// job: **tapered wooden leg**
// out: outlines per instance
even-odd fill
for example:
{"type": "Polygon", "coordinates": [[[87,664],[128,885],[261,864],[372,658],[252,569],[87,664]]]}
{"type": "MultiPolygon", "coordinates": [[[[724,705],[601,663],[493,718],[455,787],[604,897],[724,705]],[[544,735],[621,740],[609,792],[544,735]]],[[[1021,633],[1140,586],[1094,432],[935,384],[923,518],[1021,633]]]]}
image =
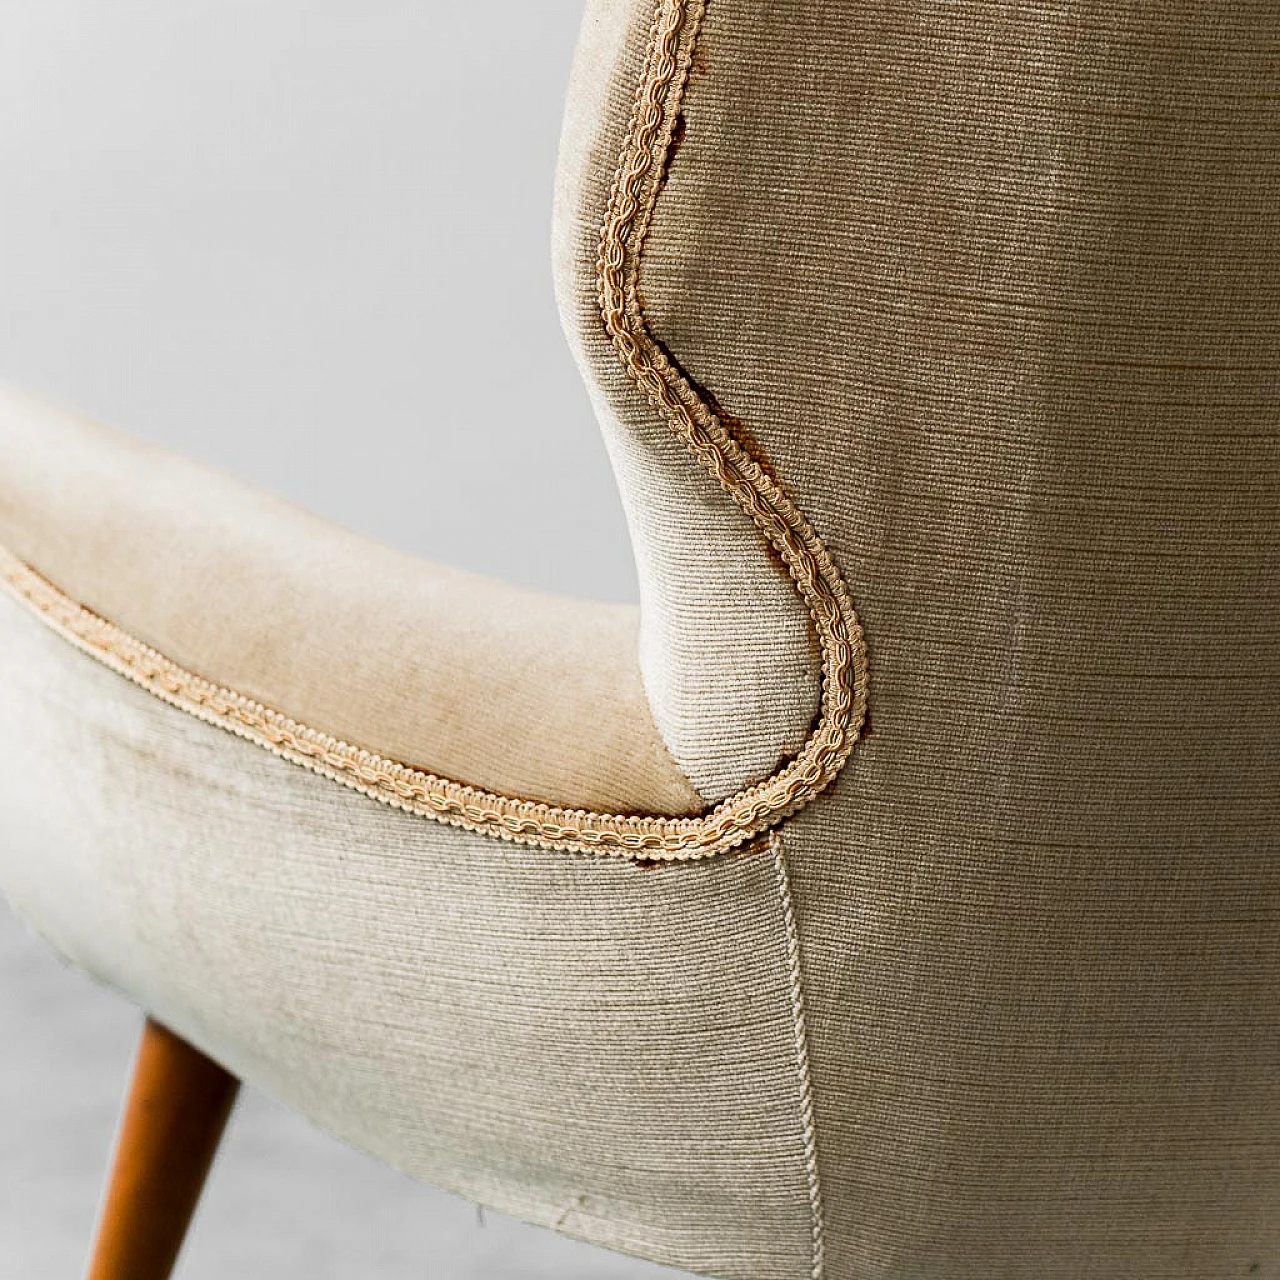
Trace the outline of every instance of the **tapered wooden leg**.
{"type": "Polygon", "coordinates": [[[168,1280],[238,1090],[239,1081],[194,1048],[157,1023],[148,1020],[141,1039],[86,1280],[168,1280]]]}

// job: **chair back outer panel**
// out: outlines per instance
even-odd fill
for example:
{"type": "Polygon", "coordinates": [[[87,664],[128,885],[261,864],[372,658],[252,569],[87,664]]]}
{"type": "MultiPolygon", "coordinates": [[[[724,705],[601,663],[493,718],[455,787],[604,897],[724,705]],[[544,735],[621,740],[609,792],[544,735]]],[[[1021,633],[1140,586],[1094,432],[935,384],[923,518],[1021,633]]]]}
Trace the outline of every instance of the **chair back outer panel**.
{"type": "MultiPolygon", "coordinates": [[[[808,516],[847,580],[867,632],[872,672],[868,730],[835,785],[780,829],[794,883],[805,981],[828,1276],[924,1278],[1280,1275],[1280,547],[1280,9],[1269,3],[955,5],[718,0],[686,8],[699,25],[665,176],[646,237],[639,282],[648,329],[808,516]]],[[[712,791],[786,749],[812,720],[816,672],[797,608],[753,532],[626,378],[601,324],[594,272],[599,230],[656,7],[647,1],[590,5],[567,118],[555,233],[562,309],[616,462],[641,564],[648,688],[669,745],[697,784],[712,791]],[[735,733],[717,715],[732,691],[735,733]]]]}

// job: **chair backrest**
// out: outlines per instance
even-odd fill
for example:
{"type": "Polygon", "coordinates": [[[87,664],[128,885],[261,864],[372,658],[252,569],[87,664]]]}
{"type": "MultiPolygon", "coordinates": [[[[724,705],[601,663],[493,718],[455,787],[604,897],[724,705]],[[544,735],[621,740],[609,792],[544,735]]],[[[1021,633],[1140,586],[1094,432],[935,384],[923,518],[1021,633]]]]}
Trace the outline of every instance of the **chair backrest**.
{"type": "Polygon", "coordinates": [[[1280,119],[1274,92],[1275,8],[1263,5],[1065,5],[767,4],[754,0],[592,0],[587,13],[567,111],[557,196],[555,251],[563,318],[600,413],[632,526],[644,602],[642,665],[657,719],[672,752],[705,797],[717,800],[796,753],[819,717],[820,648],[805,603],[767,536],[684,447],[654,388],[628,364],[629,333],[610,332],[602,294],[602,226],[612,217],[633,328],[651,342],[672,396],[716,419],[796,503],[848,582],[868,632],[876,722],[918,713],[1010,763],[1045,728],[1077,751],[1076,708],[1109,706],[1115,743],[1164,737],[1231,722],[1237,742],[1263,732],[1246,672],[1275,680],[1274,618],[1280,294],[1280,119]]]}
{"type": "Polygon", "coordinates": [[[1275,76],[1280,13],[1273,4],[996,3],[600,0],[589,7],[565,130],[556,240],[562,310],[616,461],[640,562],[647,689],[669,748],[703,794],[715,799],[793,754],[827,789],[774,834],[794,877],[816,1117],[814,1276],[937,1275],[1226,1274],[1243,1258],[1273,1257],[1280,1109],[1276,1104],[1280,787],[1280,113],[1275,76]],[[862,721],[860,656],[869,656],[869,721],[862,721]]]}

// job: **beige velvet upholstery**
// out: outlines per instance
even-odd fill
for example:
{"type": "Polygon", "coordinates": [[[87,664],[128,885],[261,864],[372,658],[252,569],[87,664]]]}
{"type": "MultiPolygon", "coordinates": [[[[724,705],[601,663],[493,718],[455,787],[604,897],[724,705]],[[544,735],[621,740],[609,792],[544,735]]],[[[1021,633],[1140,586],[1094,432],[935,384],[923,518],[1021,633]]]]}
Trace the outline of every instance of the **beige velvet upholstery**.
{"type": "Polygon", "coordinates": [[[856,598],[873,658],[870,731],[833,787],[784,827],[796,882],[809,1016],[828,1274],[860,1280],[1118,1276],[1189,1278],[1280,1274],[1280,185],[1279,11],[1274,4],[848,5],[715,1],[703,17],[640,276],[652,332],[750,435],[829,544],[856,598]]]}
{"type": "MultiPolygon", "coordinates": [[[[642,570],[639,669],[672,778],[742,819],[731,840],[682,844],[689,826],[644,828],[655,846],[508,843],[385,808],[183,714],[75,651],[19,603],[0,601],[6,701],[0,728],[1,884],[61,948],[306,1113],[401,1166],[565,1231],[730,1280],[1081,1280],[1280,1277],[1280,153],[1274,4],[945,5],[592,0],[567,110],[555,249],[562,310],[616,463],[642,570]]],[[[11,522],[36,563],[70,519],[36,507],[11,522]]]]}

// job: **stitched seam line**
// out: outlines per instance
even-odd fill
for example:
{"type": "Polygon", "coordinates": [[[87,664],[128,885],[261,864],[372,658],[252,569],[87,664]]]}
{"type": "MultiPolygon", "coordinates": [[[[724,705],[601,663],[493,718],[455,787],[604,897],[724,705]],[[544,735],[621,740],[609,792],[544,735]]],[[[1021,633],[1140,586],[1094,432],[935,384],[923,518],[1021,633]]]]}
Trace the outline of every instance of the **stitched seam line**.
{"type": "Polygon", "coordinates": [[[33,569],[0,546],[0,580],[46,624],[87,654],[178,709],[267,748],[276,755],[396,808],[467,829],[541,847],[665,861],[699,859],[737,849],[807,803],[831,782],[847,759],[866,715],[867,665],[864,638],[846,586],[823,543],[786,494],[733,437],[687,382],[647,329],[638,295],[639,257],[659,190],[662,167],[705,5],[699,0],[658,0],[644,67],[603,226],[598,271],[602,315],[624,368],[698,460],[753,520],[780,553],[811,615],[823,656],[820,720],[792,763],[695,818],[605,814],[505,796],[414,769],[332,737],[234,691],[196,675],[71,599],[33,569]]]}
{"type": "Polygon", "coordinates": [[[781,834],[775,830],[769,836],[769,847],[772,852],[784,929],[785,949],[793,1023],[803,1149],[811,1218],[811,1280],[823,1280],[825,1265],[825,1237],[824,1214],[818,1163],[816,1129],[802,977],[800,943],[789,876],[786,865],[781,834]]]}

